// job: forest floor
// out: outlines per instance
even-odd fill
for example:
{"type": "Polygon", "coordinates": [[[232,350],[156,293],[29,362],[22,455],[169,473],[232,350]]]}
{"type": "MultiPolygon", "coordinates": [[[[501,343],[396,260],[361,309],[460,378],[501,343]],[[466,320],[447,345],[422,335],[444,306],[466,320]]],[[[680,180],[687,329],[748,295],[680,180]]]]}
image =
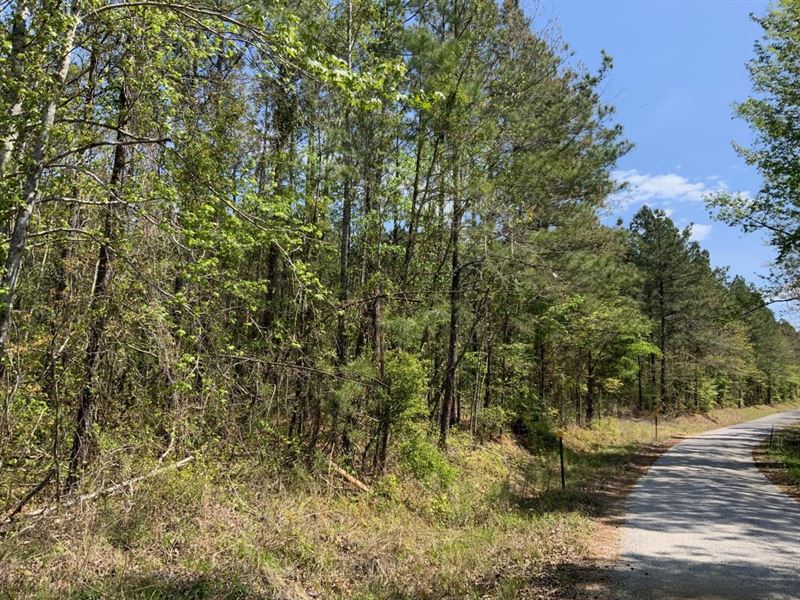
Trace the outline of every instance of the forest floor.
{"type": "Polygon", "coordinates": [[[482,598],[513,599],[602,598],[606,592],[606,573],[617,555],[617,526],[631,486],[661,452],[684,436],[756,418],[791,407],[786,405],[727,409],[661,422],[655,443],[652,422],[610,418],[599,419],[591,430],[569,428],[566,432],[567,491],[561,492],[556,448],[529,453],[510,437],[475,446],[467,435],[454,433],[446,462],[424,481],[399,472],[374,482],[370,493],[359,492],[332,471],[268,464],[263,460],[214,461],[204,456],[190,466],[138,484],[132,492],[88,502],[37,521],[20,520],[0,538],[0,598],[40,598],[231,599],[238,598],[409,599],[482,598]]]}

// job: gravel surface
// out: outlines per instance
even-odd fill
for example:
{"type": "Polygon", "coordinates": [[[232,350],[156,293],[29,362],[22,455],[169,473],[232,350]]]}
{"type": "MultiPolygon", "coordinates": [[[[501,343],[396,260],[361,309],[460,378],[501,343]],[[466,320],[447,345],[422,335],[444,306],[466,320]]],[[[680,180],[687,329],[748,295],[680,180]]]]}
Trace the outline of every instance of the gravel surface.
{"type": "Polygon", "coordinates": [[[616,579],[622,597],[634,600],[776,600],[800,599],[800,503],[785,495],[762,475],[753,462],[752,453],[755,446],[768,435],[773,424],[776,429],[800,420],[800,409],[770,416],[754,421],[709,432],[679,443],[659,459],[636,485],[631,495],[621,539],[621,557],[616,579]]]}

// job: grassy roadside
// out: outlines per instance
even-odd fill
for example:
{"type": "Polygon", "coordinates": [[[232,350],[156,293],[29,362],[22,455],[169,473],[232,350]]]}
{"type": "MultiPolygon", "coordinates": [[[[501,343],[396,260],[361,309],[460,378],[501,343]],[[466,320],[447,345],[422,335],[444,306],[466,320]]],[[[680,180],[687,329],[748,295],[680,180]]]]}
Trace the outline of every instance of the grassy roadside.
{"type": "MultiPolygon", "coordinates": [[[[598,421],[592,430],[570,429],[565,433],[568,491],[561,493],[556,449],[528,452],[508,437],[476,447],[467,436],[455,434],[448,455],[429,477],[420,479],[399,471],[374,483],[372,494],[355,493],[334,474],[324,470],[306,471],[252,461],[224,465],[207,460],[140,485],[133,494],[95,501],[35,524],[22,522],[0,541],[0,598],[231,598],[431,599],[448,598],[563,598],[566,586],[578,585],[567,597],[594,597],[604,584],[596,569],[598,557],[612,559],[615,542],[612,520],[622,504],[625,490],[669,442],[654,444],[652,423],[608,418],[598,421]]],[[[661,423],[661,439],[696,433],[791,408],[787,405],[723,410],[661,423]]]]}
{"type": "Polygon", "coordinates": [[[767,442],[756,448],[754,452],[754,456],[756,463],[764,474],[773,482],[800,501],[800,423],[775,431],[771,445],[767,442]]]}

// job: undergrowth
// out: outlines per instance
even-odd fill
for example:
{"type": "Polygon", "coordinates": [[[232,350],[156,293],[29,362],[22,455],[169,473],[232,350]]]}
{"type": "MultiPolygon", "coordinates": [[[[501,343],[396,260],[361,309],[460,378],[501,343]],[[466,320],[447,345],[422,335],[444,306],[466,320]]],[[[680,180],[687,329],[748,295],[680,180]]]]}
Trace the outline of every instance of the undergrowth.
{"type": "Polygon", "coordinates": [[[781,471],[781,480],[796,491],[800,493],[800,425],[795,425],[782,430],[775,435],[772,445],[764,448],[764,452],[781,471]]]}
{"type": "MultiPolygon", "coordinates": [[[[39,521],[19,521],[0,541],[0,597],[56,599],[121,598],[141,599],[328,598],[333,599],[558,598],[562,583],[554,575],[558,566],[584,562],[597,535],[599,518],[609,509],[598,489],[629,478],[633,458],[654,440],[653,423],[609,418],[597,421],[592,429],[569,428],[565,433],[568,490],[561,492],[557,446],[529,452],[508,436],[478,445],[465,433],[455,434],[446,456],[422,437],[409,436],[387,475],[372,481],[370,494],[357,492],[320,462],[313,469],[255,458],[221,462],[206,454],[191,466],[139,484],[132,492],[93,501],[39,521]]],[[[723,410],[661,423],[659,436],[685,435],[769,414],[785,406],[723,410]]]]}

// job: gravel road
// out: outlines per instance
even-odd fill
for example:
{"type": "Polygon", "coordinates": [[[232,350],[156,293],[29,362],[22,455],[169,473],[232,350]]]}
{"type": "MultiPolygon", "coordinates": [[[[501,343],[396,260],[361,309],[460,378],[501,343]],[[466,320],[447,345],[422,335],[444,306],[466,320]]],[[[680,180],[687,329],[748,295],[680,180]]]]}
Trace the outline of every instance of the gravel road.
{"type": "Polygon", "coordinates": [[[773,424],[777,428],[800,420],[800,409],[705,433],[681,442],[660,458],[637,484],[632,493],[621,539],[621,556],[617,579],[621,596],[633,600],[800,600],[800,503],[784,494],[764,477],[753,463],[752,450],[770,431],[773,424]]]}

